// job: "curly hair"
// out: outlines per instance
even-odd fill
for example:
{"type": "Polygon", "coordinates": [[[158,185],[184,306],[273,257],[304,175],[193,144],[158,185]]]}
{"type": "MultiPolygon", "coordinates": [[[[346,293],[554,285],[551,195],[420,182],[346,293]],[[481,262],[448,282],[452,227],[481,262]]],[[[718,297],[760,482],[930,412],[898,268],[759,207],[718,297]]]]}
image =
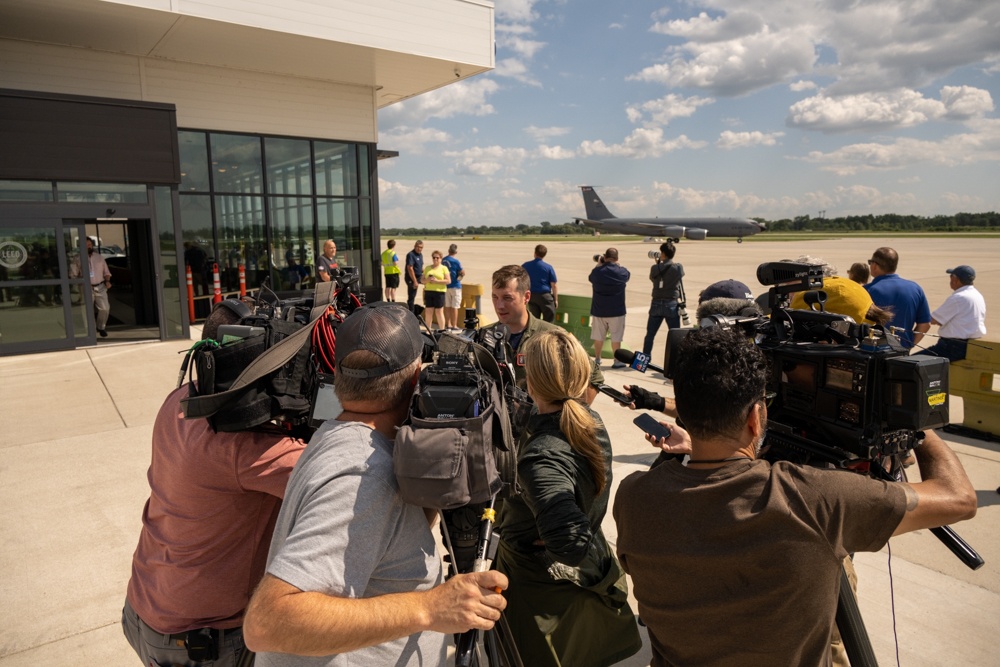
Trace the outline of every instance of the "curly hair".
{"type": "Polygon", "coordinates": [[[682,341],[678,350],[678,364],[674,382],[674,389],[677,411],[687,430],[696,438],[708,438],[721,436],[735,436],[745,423],[749,407],[764,397],[769,368],[767,360],[751,339],[739,331],[723,329],[719,327],[705,327],[691,332],[682,341]]]}

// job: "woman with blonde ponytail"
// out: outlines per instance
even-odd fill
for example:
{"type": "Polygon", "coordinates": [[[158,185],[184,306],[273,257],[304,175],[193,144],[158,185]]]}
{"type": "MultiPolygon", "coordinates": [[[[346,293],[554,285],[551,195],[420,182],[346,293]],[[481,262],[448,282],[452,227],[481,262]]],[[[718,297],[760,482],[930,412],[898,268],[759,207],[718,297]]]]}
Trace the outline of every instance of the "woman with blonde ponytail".
{"type": "Polygon", "coordinates": [[[554,328],[526,340],[523,351],[528,390],[536,409],[529,422],[518,453],[518,475],[523,493],[504,502],[498,527],[501,538],[495,566],[510,578],[505,615],[524,665],[547,667],[601,667],[621,661],[642,648],[636,621],[628,602],[626,577],[601,529],[610,496],[612,454],[609,437],[600,417],[583,402],[592,371],[590,358],[578,341],[564,330],[554,328]]]}

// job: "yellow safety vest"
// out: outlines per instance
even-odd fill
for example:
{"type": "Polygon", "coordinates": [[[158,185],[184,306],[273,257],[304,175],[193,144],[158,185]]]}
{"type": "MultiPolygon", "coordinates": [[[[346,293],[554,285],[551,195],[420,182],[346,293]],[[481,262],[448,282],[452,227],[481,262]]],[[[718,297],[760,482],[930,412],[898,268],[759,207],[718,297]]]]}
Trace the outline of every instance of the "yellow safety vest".
{"type": "Polygon", "coordinates": [[[401,269],[394,264],[393,258],[395,254],[394,249],[388,249],[381,254],[381,259],[385,275],[401,274],[401,269]]]}

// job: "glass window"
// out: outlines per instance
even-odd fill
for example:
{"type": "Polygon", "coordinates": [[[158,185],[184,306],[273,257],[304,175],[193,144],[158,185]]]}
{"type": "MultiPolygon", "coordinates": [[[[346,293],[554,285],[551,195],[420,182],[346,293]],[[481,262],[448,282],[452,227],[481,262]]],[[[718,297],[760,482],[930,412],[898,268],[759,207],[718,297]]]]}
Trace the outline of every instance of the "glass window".
{"type": "Polygon", "coordinates": [[[159,241],[161,273],[161,292],[163,301],[164,329],[166,337],[180,337],[183,332],[183,327],[180,285],[182,281],[177,261],[177,241],[174,231],[173,206],[170,187],[154,187],[154,203],[157,227],[159,232],[159,241]]]}
{"type": "Polygon", "coordinates": [[[192,268],[193,286],[195,297],[195,311],[196,319],[206,318],[210,311],[212,291],[212,263],[216,261],[216,256],[213,238],[213,230],[211,200],[208,195],[180,195],[181,226],[184,250],[184,262],[192,268]]]}
{"type": "Polygon", "coordinates": [[[86,183],[57,182],[57,201],[66,202],[99,203],[124,203],[147,204],[147,189],[145,184],[86,183]]]}
{"type": "Polygon", "coordinates": [[[339,264],[345,266],[360,266],[361,255],[360,228],[358,217],[358,204],[357,200],[319,199],[317,205],[319,240],[320,248],[327,239],[333,239],[337,246],[337,256],[339,264]]]}
{"type": "Polygon", "coordinates": [[[256,136],[233,135],[212,133],[210,138],[211,144],[211,166],[215,192],[258,194],[262,192],[262,180],[261,138],[256,136]]]}
{"type": "Polygon", "coordinates": [[[201,132],[179,131],[178,137],[181,173],[181,183],[179,189],[182,192],[196,191],[207,192],[210,188],[207,141],[206,134],[201,132]]]}
{"type": "MultiPolygon", "coordinates": [[[[45,307],[51,305],[40,301],[44,296],[40,287],[20,287],[9,290],[14,298],[13,302],[0,309],[0,337],[5,345],[53,340],[61,340],[67,338],[67,332],[64,307],[45,307]]],[[[52,286],[52,290],[59,292],[59,286],[52,286]]],[[[77,307],[74,312],[86,312],[77,307]]],[[[85,332],[86,327],[82,325],[85,332]]]]}
{"type": "Polygon", "coordinates": [[[244,265],[247,291],[257,290],[267,275],[269,263],[264,225],[263,197],[243,195],[221,195],[216,197],[216,214],[219,249],[219,260],[223,297],[239,291],[239,266],[244,265]]]}
{"type": "Polygon", "coordinates": [[[370,145],[357,145],[359,169],[357,180],[359,187],[359,194],[362,196],[371,196],[370,187],[369,168],[369,158],[371,149],[370,145]]]}
{"type": "Polygon", "coordinates": [[[356,145],[317,141],[313,144],[315,149],[316,194],[322,196],[357,196],[357,186],[356,145]]]}
{"type": "Polygon", "coordinates": [[[53,201],[53,184],[49,181],[30,181],[0,180],[0,200],[5,201],[53,201]]]}
{"type": "Polygon", "coordinates": [[[312,193],[310,148],[308,140],[298,140],[274,138],[265,138],[265,147],[268,193],[274,195],[308,195],[312,193]]]}
{"type": "Polygon", "coordinates": [[[313,207],[311,198],[273,197],[268,199],[271,225],[272,285],[285,290],[300,290],[314,285],[316,256],[313,244],[313,207]]]}
{"type": "Polygon", "coordinates": [[[29,227],[27,228],[7,228],[0,230],[0,281],[47,280],[57,280],[61,278],[55,229],[50,227],[29,227]]]}

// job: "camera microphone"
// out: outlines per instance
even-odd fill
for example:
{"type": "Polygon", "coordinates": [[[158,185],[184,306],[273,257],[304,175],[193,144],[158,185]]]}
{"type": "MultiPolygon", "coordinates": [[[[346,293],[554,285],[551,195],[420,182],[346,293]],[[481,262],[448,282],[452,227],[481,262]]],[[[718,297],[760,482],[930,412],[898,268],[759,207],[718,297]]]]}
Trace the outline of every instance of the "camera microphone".
{"type": "Polygon", "coordinates": [[[654,364],[649,361],[649,357],[641,352],[634,352],[620,348],[613,353],[616,360],[627,364],[634,370],[645,373],[647,368],[660,373],[666,375],[665,370],[661,367],[654,364]]]}

